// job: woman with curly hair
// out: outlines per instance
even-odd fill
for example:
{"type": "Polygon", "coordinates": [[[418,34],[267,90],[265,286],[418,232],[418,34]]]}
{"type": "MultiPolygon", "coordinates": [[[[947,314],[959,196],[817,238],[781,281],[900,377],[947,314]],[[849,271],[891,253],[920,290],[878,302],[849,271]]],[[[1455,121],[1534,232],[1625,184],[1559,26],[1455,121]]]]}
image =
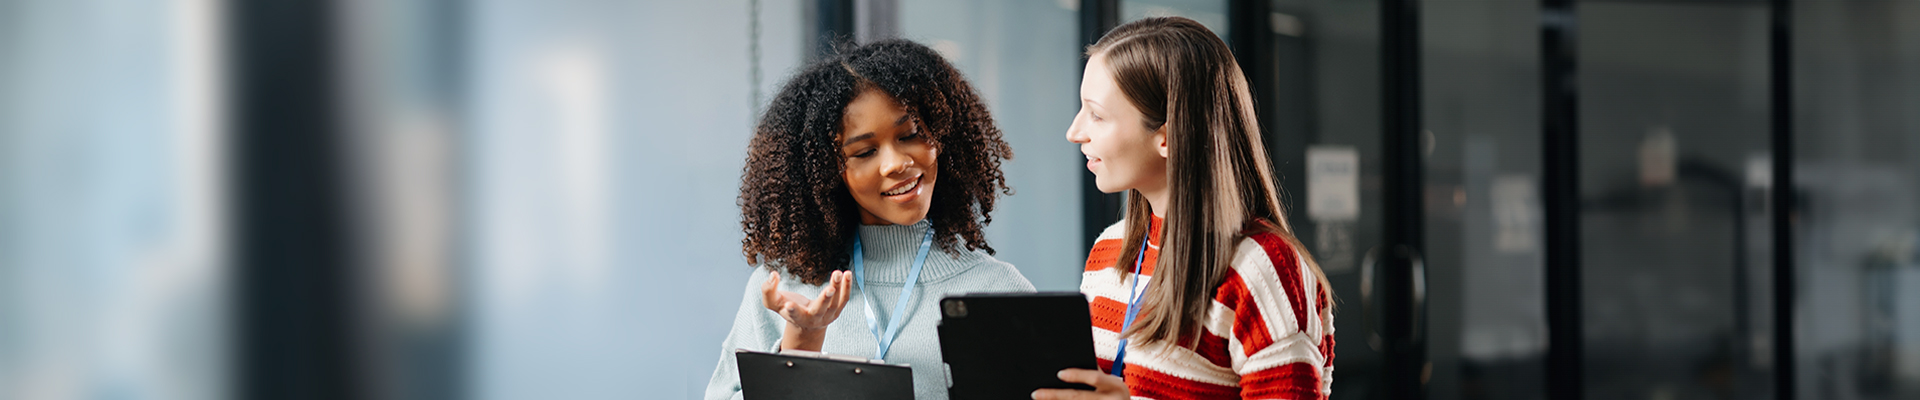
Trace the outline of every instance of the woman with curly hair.
{"type": "Polygon", "coordinates": [[[705,396],[710,400],[741,397],[734,348],[771,351],[796,349],[853,355],[912,365],[916,399],[946,399],[948,388],[937,337],[938,300],[949,293],[1033,291],[1033,286],[1011,265],[994,259],[983,232],[999,194],[1010,194],[999,164],[1013,155],[974,90],[953,67],[930,48],[897,38],[859,46],[808,65],[783,86],[763,116],[748,148],[739,201],[742,210],[743,254],[755,266],[705,396]],[[841,318],[842,309],[856,308],[855,316],[841,318]]]}

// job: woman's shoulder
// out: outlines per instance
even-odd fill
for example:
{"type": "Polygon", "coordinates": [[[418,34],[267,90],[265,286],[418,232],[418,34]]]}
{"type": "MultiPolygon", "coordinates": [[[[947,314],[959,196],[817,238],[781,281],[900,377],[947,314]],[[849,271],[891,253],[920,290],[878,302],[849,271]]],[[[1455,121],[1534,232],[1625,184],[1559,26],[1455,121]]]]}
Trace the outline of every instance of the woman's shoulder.
{"type": "Polygon", "coordinates": [[[1105,228],[1097,237],[1096,242],[1108,240],[1120,240],[1125,238],[1127,220],[1123,218],[1105,228]]]}
{"type": "Polygon", "coordinates": [[[1217,289],[1221,299],[1243,299],[1232,302],[1261,308],[1280,307],[1286,308],[1262,311],[1269,314],[1285,310],[1294,315],[1300,320],[1293,326],[1303,326],[1306,322],[1305,314],[1297,311],[1307,310],[1312,307],[1309,303],[1319,303],[1306,296],[1308,290],[1318,287],[1317,278],[1303,260],[1306,256],[1296,247],[1296,243],[1277,232],[1248,232],[1236,245],[1235,252],[1231,260],[1227,279],[1223,279],[1217,289]],[[1284,299],[1284,304],[1260,304],[1267,299],[1284,299]],[[1255,295],[1257,293],[1279,294],[1279,296],[1255,295]]]}
{"type": "Polygon", "coordinates": [[[1301,254],[1294,244],[1279,233],[1268,231],[1252,231],[1244,235],[1236,244],[1230,266],[1237,270],[1249,268],[1272,270],[1298,270],[1301,265],[1301,254]]]}

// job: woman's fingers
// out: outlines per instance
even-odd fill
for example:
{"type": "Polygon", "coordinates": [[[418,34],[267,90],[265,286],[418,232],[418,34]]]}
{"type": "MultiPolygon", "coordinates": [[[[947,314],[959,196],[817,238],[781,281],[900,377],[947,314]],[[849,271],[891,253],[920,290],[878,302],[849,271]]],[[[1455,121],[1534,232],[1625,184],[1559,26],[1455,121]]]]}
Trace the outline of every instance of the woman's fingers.
{"type": "Polygon", "coordinates": [[[831,313],[837,316],[844,308],[850,297],[852,290],[851,284],[852,278],[851,272],[847,272],[843,271],[836,285],[838,289],[830,307],[831,313]]]}
{"type": "Polygon", "coordinates": [[[823,326],[835,320],[850,298],[852,287],[852,274],[846,271],[834,271],[818,296],[811,299],[797,293],[779,290],[779,275],[772,276],[762,287],[763,301],[766,308],[775,312],[791,323],[806,327],[818,327],[823,326]]]}
{"type": "Polygon", "coordinates": [[[1073,368],[1061,370],[1057,375],[1059,379],[1066,382],[1086,384],[1099,389],[1100,377],[1111,376],[1096,370],[1073,368]]]}
{"type": "Polygon", "coordinates": [[[763,303],[766,308],[777,312],[781,311],[784,301],[783,297],[778,292],[778,285],[780,278],[778,273],[772,273],[768,280],[764,282],[761,289],[763,294],[763,303]]]}
{"type": "Polygon", "coordinates": [[[1034,399],[1065,400],[1102,399],[1124,399],[1128,397],[1128,391],[1123,380],[1096,370],[1080,369],[1064,369],[1056,375],[1065,382],[1086,384],[1095,387],[1094,391],[1067,389],[1040,389],[1032,393],[1034,399]]]}
{"type": "Polygon", "coordinates": [[[830,274],[829,284],[825,286],[822,293],[811,301],[808,305],[808,313],[814,315],[821,315],[827,308],[838,296],[839,289],[838,280],[841,275],[839,271],[835,271],[830,274]]]}
{"type": "Polygon", "coordinates": [[[1072,389],[1038,389],[1032,393],[1032,398],[1038,400],[1090,400],[1101,399],[1100,394],[1088,391],[1072,389]]]}
{"type": "Polygon", "coordinates": [[[843,276],[840,284],[842,289],[840,297],[837,303],[838,304],[837,308],[843,308],[850,299],[851,292],[852,278],[851,273],[843,274],[843,276]]]}

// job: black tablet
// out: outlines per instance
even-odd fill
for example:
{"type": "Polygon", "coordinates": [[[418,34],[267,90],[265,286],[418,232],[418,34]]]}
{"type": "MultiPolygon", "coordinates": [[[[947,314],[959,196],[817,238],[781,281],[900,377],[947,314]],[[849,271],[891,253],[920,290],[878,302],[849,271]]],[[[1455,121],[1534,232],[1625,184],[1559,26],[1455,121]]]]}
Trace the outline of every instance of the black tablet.
{"type": "Polygon", "coordinates": [[[943,357],[951,376],[950,396],[955,400],[1029,398],[1032,391],[1041,388],[1071,388],[1092,390],[1090,386],[1067,383],[1056,378],[1060,370],[1070,368],[1097,369],[1092,340],[1088,303],[1084,295],[1077,292],[1049,293],[978,293],[947,297],[941,301],[942,317],[938,329],[943,357]]]}

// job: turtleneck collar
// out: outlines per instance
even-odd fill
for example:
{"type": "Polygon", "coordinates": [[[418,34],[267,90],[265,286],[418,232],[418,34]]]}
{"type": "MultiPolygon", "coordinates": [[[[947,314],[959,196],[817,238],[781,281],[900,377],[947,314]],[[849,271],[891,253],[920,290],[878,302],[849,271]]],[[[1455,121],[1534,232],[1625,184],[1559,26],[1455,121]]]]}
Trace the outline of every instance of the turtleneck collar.
{"type": "MultiPolygon", "coordinates": [[[[913,264],[926,231],[932,227],[930,221],[924,219],[912,225],[861,225],[857,228],[862,247],[865,274],[867,283],[903,284],[913,264]]],[[[919,279],[922,283],[940,280],[958,274],[978,262],[981,256],[976,252],[961,249],[959,256],[942,251],[936,243],[930,250],[919,279]]]]}

